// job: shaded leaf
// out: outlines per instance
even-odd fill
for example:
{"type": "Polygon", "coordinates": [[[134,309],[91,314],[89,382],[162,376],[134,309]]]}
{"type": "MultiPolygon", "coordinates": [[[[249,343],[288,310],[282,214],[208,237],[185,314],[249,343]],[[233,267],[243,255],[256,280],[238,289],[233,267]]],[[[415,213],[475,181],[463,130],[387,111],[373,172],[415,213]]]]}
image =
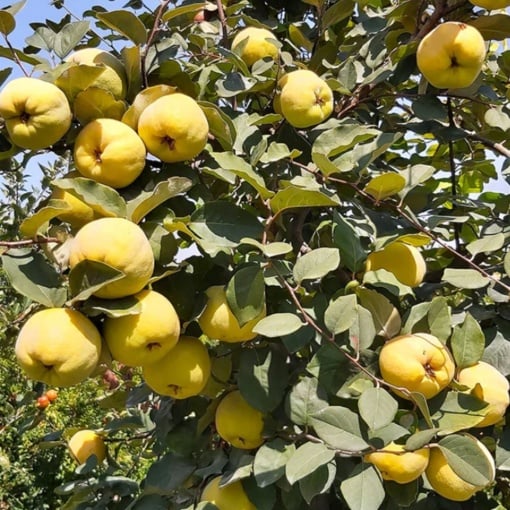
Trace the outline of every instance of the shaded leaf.
{"type": "Polygon", "coordinates": [[[358,464],[347,478],[342,481],[340,485],[341,492],[350,510],[377,510],[382,503],[385,497],[385,491],[380,476],[375,467],[369,464],[358,464]]]}
{"type": "Polygon", "coordinates": [[[270,204],[272,212],[276,215],[290,209],[306,207],[334,207],[340,205],[340,201],[338,197],[319,190],[307,190],[297,186],[288,186],[285,189],[278,191],[274,197],[270,199],[270,204]]]}
{"type": "Polygon", "coordinates": [[[147,42],[147,31],[141,20],[132,12],[125,10],[117,10],[115,11],[97,13],[97,18],[113,30],[123,35],[129,39],[134,43],[141,46],[147,42]]]}
{"type": "Polygon", "coordinates": [[[265,289],[263,271],[259,265],[247,265],[237,270],[229,281],[226,288],[226,296],[229,305],[240,325],[243,326],[251,320],[259,316],[265,308],[265,289]]]}
{"type": "Polygon", "coordinates": [[[391,303],[386,297],[376,291],[360,287],[356,289],[360,304],[370,312],[372,316],[376,330],[378,335],[383,336],[387,338],[391,338],[399,333],[401,326],[401,319],[397,309],[391,303]]]}
{"type": "Polygon", "coordinates": [[[327,400],[327,396],[323,389],[319,387],[317,379],[310,377],[303,377],[292,389],[288,396],[286,403],[287,414],[294,424],[303,426],[307,426],[311,424],[311,419],[313,415],[328,406],[327,400]]]}
{"type": "Polygon", "coordinates": [[[451,346],[453,354],[458,370],[476,363],[482,358],[485,346],[485,337],[479,324],[468,311],[463,324],[455,326],[451,340],[451,346]]]}
{"type": "Polygon", "coordinates": [[[288,461],[296,451],[296,446],[293,444],[285,443],[282,439],[278,438],[264,444],[258,449],[254,460],[253,467],[255,479],[259,487],[265,487],[271,485],[281,478],[285,473],[285,467],[288,461]]]}

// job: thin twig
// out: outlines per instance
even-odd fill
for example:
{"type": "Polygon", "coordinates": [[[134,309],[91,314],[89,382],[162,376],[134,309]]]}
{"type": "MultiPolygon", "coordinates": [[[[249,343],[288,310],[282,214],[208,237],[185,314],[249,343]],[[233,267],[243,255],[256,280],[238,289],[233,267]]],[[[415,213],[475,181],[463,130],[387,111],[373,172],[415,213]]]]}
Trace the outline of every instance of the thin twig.
{"type": "Polygon", "coordinates": [[[0,241],[0,247],[14,248],[21,247],[29,246],[39,244],[55,243],[59,243],[63,242],[60,239],[52,237],[44,238],[40,237],[35,239],[27,239],[15,241],[0,241]]]}
{"type": "Polygon", "coordinates": [[[28,77],[31,75],[27,72],[17,54],[16,51],[11,44],[7,36],[5,35],[4,34],[4,39],[7,46],[11,52],[14,60],[17,64],[25,76],[28,77]]]}
{"type": "MultiPolygon", "coordinates": [[[[453,200],[452,205],[452,210],[454,213],[458,206],[455,203],[457,196],[456,167],[455,162],[455,153],[453,140],[448,140],[448,148],[450,172],[450,177],[451,191],[453,200]]],[[[455,129],[457,127],[454,119],[452,103],[452,97],[447,97],[447,106],[449,125],[450,129],[455,129]]],[[[460,251],[460,225],[454,222],[453,227],[455,246],[456,251],[460,251]]]]}
{"type": "Polygon", "coordinates": [[[227,46],[228,40],[228,36],[227,23],[225,14],[222,2],[222,0],[216,0],[218,12],[218,16],[220,21],[221,27],[221,34],[222,44],[223,46],[227,46]]]}

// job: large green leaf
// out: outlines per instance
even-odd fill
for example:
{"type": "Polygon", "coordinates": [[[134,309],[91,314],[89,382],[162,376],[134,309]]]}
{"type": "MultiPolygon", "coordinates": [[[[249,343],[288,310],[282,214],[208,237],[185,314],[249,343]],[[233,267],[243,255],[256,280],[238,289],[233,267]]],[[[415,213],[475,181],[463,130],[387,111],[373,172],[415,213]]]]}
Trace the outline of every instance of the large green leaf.
{"type": "Polygon", "coordinates": [[[291,485],[314,472],[320,467],[332,461],[335,456],[334,450],[330,449],[324,444],[308,442],[300,445],[288,461],[285,470],[286,477],[291,485]]]}
{"type": "Polygon", "coordinates": [[[350,294],[351,295],[341,296],[331,302],[325,312],[324,319],[325,324],[329,331],[335,335],[339,334],[349,329],[354,323],[358,317],[358,308],[356,295],[350,294]]]}
{"type": "Polygon", "coordinates": [[[476,27],[487,41],[496,40],[502,41],[510,37],[510,15],[500,13],[502,14],[495,14],[483,16],[479,16],[471,20],[470,19],[470,24],[476,27]]]}
{"type": "Polygon", "coordinates": [[[385,389],[378,387],[368,389],[363,392],[358,401],[358,407],[360,415],[370,429],[375,430],[383,427],[391,423],[394,419],[398,410],[398,403],[385,389]]]}
{"type": "Polygon", "coordinates": [[[473,269],[458,269],[448,268],[444,271],[443,280],[458,288],[465,289],[476,289],[486,287],[490,282],[490,280],[479,272],[473,269]]]}
{"type": "Polygon", "coordinates": [[[356,289],[360,304],[372,314],[373,321],[378,335],[383,336],[387,338],[391,338],[395,336],[399,333],[401,326],[401,319],[397,309],[391,303],[386,297],[376,291],[362,287],[356,289]]]}
{"type": "Polygon", "coordinates": [[[53,41],[53,49],[58,57],[63,58],[76,47],[89,30],[91,24],[87,21],[77,21],[66,24],[61,31],[56,34],[53,41]]]}
{"type": "Polygon", "coordinates": [[[323,494],[327,492],[333,484],[337,470],[334,462],[330,462],[320,466],[312,472],[299,480],[300,491],[308,505],[314,497],[319,494],[323,494]]]}
{"type": "Polygon", "coordinates": [[[303,377],[292,389],[287,398],[286,403],[287,414],[293,422],[298,425],[307,426],[311,424],[312,417],[315,413],[328,406],[326,398],[327,396],[325,392],[318,384],[317,379],[310,377],[303,377]]]}
{"type": "Polygon", "coordinates": [[[280,214],[285,211],[297,208],[320,207],[334,207],[340,205],[340,200],[336,195],[320,190],[308,190],[301,187],[291,185],[277,192],[270,200],[271,211],[275,214],[280,214]]]}
{"type": "Polygon", "coordinates": [[[176,489],[181,486],[196,468],[195,464],[190,459],[181,457],[171,452],[166,454],[152,464],[149,469],[144,484],[144,494],[151,494],[170,495],[176,489]]]}
{"type": "Polygon", "coordinates": [[[106,12],[97,14],[97,18],[110,28],[128,38],[134,43],[141,46],[147,42],[147,31],[141,20],[132,12],[125,10],[116,10],[114,11],[106,12]]]}
{"type": "Polygon", "coordinates": [[[271,338],[278,337],[291,334],[300,329],[304,324],[297,315],[289,313],[273,313],[262,319],[254,326],[253,331],[263,336],[271,338]]]}
{"type": "Polygon", "coordinates": [[[341,492],[350,510],[377,510],[381,505],[385,497],[385,492],[381,478],[377,471],[372,465],[360,463],[350,474],[349,477],[344,479],[340,485],[341,492]]]}
{"type": "Polygon", "coordinates": [[[318,248],[308,252],[297,259],[293,272],[294,277],[297,283],[301,283],[305,280],[315,280],[320,279],[327,275],[328,273],[337,269],[340,263],[340,257],[338,249],[334,248],[318,248]]]}
{"type": "Polygon", "coordinates": [[[458,370],[474,364],[480,360],[483,354],[485,346],[485,336],[478,322],[474,319],[472,315],[468,312],[462,325],[455,326],[451,340],[451,346],[453,354],[458,370]]]}
{"type": "Polygon", "coordinates": [[[259,487],[265,487],[271,485],[281,478],[285,473],[285,466],[296,450],[296,445],[284,442],[281,438],[277,438],[264,444],[258,449],[254,459],[253,468],[255,478],[259,487]]]}

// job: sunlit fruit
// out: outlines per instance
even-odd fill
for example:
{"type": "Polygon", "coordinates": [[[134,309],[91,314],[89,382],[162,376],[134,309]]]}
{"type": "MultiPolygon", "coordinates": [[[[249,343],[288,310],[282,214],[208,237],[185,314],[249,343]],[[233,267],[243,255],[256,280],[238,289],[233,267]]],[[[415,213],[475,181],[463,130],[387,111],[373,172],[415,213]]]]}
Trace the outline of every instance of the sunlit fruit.
{"type": "Polygon", "coordinates": [[[71,270],[84,260],[100,262],[108,265],[124,273],[121,278],[106,284],[94,293],[95,296],[107,299],[114,299],[135,294],[143,289],[147,284],[152,275],[154,267],[154,256],[149,242],[142,229],[134,223],[124,218],[100,218],[87,224],[78,231],[71,244],[69,261],[71,270]]]}
{"type": "Polygon", "coordinates": [[[202,502],[209,502],[215,505],[220,510],[256,510],[256,508],[248,498],[240,480],[228,484],[220,487],[221,476],[217,476],[210,480],[203,489],[200,500],[202,502]]]}
{"type": "Polygon", "coordinates": [[[248,322],[241,327],[228,304],[224,286],[217,285],[211,287],[206,290],[207,300],[206,305],[198,320],[200,326],[202,330],[209,338],[231,343],[244,342],[252,339],[256,337],[256,333],[253,332],[253,328],[266,314],[265,307],[258,316],[248,322]]]}
{"type": "Polygon", "coordinates": [[[264,441],[263,435],[264,423],[264,418],[263,413],[253,407],[244,399],[239,390],[235,390],[223,397],[216,410],[215,417],[215,423],[216,429],[221,438],[237,448],[244,449],[251,449],[259,447],[264,441]]]}
{"type": "MultiPolygon", "coordinates": [[[[379,365],[382,377],[387,383],[400,388],[404,388],[410,392],[418,392],[428,399],[433,397],[450,384],[454,376],[455,368],[453,357],[445,345],[433,335],[425,333],[415,333],[398,336],[386,342],[381,349],[379,359],[379,365]]],[[[407,393],[393,389],[396,393],[405,398],[410,398],[407,393]]]]}
{"type": "Polygon", "coordinates": [[[72,114],[68,101],[64,93],[57,87],[51,83],[39,79],[27,77],[22,77],[9,81],[0,92],[0,115],[3,119],[11,142],[21,148],[34,150],[45,149],[59,141],[66,133],[71,126],[72,114]]]}
{"type": "Polygon", "coordinates": [[[113,358],[122,363],[129,366],[140,366],[160,360],[163,356],[175,346],[179,338],[180,330],[179,318],[171,302],[161,294],[152,290],[143,290],[134,296],[140,305],[139,313],[125,315],[118,317],[107,317],[104,322],[103,329],[103,334],[113,358]]]}
{"type": "Polygon", "coordinates": [[[448,21],[437,26],[422,39],[417,50],[417,64],[420,71],[430,84],[437,88],[462,88],[469,87],[475,80],[480,73],[486,54],[486,46],[483,37],[475,27],[462,22],[448,21]]]}
{"type": "Polygon", "coordinates": [[[77,311],[66,308],[48,308],[37,312],[29,318],[20,330],[15,346],[15,353],[21,367],[29,378],[40,381],[52,386],[65,387],[77,384],[89,377],[97,364],[101,350],[101,336],[95,325],[84,315],[77,311]]]}
{"type": "Polygon", "coordinates": [[[103,437],[93,430],[84,429],[78,431],[72,435],[68,442],[68,448],[73,457],[80,465],[86,462],[91,455],[96,455],[98,463],[102,463],[106,456],[106,448],[103,437]]]}
{"type": "Polygon", "coordinates": [[[143,366],[143,376],[148,386],[157,393],[179,399],[183,399],[200,394],[205,386],[210,375],[211,363],[207,348],[198,338],[182,335],[177,344],[158,361],[143,366]]]}
{"type": "Polygon", "coordinates": [[[234,38],[232,42],[232,50],[236,51],[237,48],[242,47],[240,51],[240,57],[248,66],[252,66],[257,60],[268,57],[274,60],[278,57],[278,47],[276,38],[270,30],[262,28],[252,27],[248,27],[241,30],[234,38]]]}

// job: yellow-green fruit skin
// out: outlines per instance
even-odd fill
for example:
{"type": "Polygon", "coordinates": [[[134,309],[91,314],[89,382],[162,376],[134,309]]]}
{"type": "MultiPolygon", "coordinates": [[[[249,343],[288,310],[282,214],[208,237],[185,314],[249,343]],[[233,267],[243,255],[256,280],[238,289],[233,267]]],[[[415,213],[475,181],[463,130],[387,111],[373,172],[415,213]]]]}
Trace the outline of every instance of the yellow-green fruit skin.
{"type": "Polygon", "coordinates": [[[510,6],[510,0],[469,0],[471,4],[481,7],[485,8],[487,10],[492,10],[503,9],[510,6]]]}
{"type": "Polygon", "coordinates": [[[126,105],[124,101],[116,99],[109,91],[96,87],[91,87],[78,93],[75,98],[73,104],[73,111],[75,116],[83,126],[94,120],[102,118],[109,118],[117,120],[121,120],[126,110],[126,105]]]}
{"type": "Polygon", "coordinates": [[[390,272],[402,283],[411,287],[415,287],[421,284],[426,272],[426,263],[419,249],[414,246],[397,241],[386,246],[381,250],[369,254],[366,263],[366,271],[384,269],[390,272]]]}
{"type": "Polygon", "coordinates": [[[143,142],[136,132],[121,121],[113,119],[97,119],[90,122],[83,127],[76,138],[74,148],[74,158],[76,167],[81,175],[117,189],[125,187],[132,183],[142,172],[145,166],[146,149],[143,142]]]}
{"type": "Polygon", "coordinates": [[[256,507],[251,503],[246,494],[240,480],[236,481],[225,486],[220,487],[221,476],[217,476],[208,482],[204,488],[200,500],[202,502],[208,502],[212,503],[220,510],[256,510],[256,507]]]}
{"type": "Polygon", "coordinates": [[[138,120],[138,132],[150,153],[164,162],[170,163],[191,160],[205,148],[207,142],[209,129],[207,118],[198,103],[192,98],[180,92],[160,97],[145,108],[141,113],[138,120]]]}
{"type": "Polygon", "coordinates": [[[483,411],[485,415],[484,419],[473,427],[479,428],[489,426],[500,422],[503,417],[510,402],[510,396],[509,392],[510,386],[507,378],[491,365],[480,360],[478,363],[460,370],[457,377],[457,381],[462,385],[468,386],[472,390],[474,389],[475,395],[489,404],[488,408],[483,411]],[[478,383],[480,386],[476,387],[478,383]]]}
{"type": "Polygon", "coordinates": [[[429,460],[429,449],[423,448],[413,451],[405,451],[404,446],[391,442],[387,446],[380,450],[365,455],[364,460],[371,463],[376,466],[379,470],[383,479],[393,481],[400,484],[406,484],[420,477],[427,467],[429,460]]]}
{"type": "Polygon", "coordinates": [[[278,56],[278,47],[270,41],[272,40],[276,42],[276,39],[271,31],[263,28],[251,27],[247,27],[239,32],[234,38],[232,42],[232,50],[235,50],[242,42],[246,40],[246,43],[240,55],[241,59],[249,66],[251,66],[258,60],[265,57],[269,57],[275,60],[278,56]]]}
{"type": "Polygon", "coordinates": [[[96,66],[103,71],[99,74],[77,72],[76,67],[71,66],[62,73],[55,81],[56,85],[66,92],[72,102],[78,92],[91,87],[95,87],[107,90],[117,99],[121,99],[126,96],[127,88],[127,83],[126,72],[122,62],[113,55],[103,50],[96,48],[83,48],[72,53],[65,61],[69,63],[80,64],[91,66],[96,66]]]}
{"type": "Polygon", "coordinates": [[[106,447],[103,438],[93,430],[84,429],[76,432],[68,441],[68,447],[73,457],[80,465],[86,462],[91,455],[96,455],[98,463],[102,463],[106,457],[106,447]]]}
{"type": "Polygon", "coordinates": [[[107,317],[104,322],[103,331],[103,336],[114,359],[128,366],[142,366],[146,364],[156,362],[175,346],[179,338],[180,332],[180,325],[179,318],[171,302],[160,293],[150,290],[143,290],[134,296],[142,309],[136,314],[125,315],[120,317],[107,317]]]}
{"type": "Polygon", "coordinates": [[[332,114],[334,106],[333,97],[333,93],[327,82],[313,72],[308,70],[298,70],[287,74],[278,82],[282,92],[277,96],[278,107],[286,120],[293,126],[297,128],[306,128],[314,126],[323,122],[332,114]]]}
{"type": "MultiPolygon", "coordinates": [[[[425,472],[427,479],[433,490],[445,498],[454,501],[465,501],[471,498],[477,492],[485,488],[473,485],[465,481],[457,475],[449,465],[446,458],[438,446],[431,449],[429,463],[425,472]]],[[[488,459],[490,454],[482,443],[479,443],[479,447],[485,452],[488,459]]],[[[490,460],[492,464],[494,460],[490,460]]]]}
{"type": "Polygon", "coordinates": [[[211,372],[211,362],[207,348],[198,338],[187,336],[181,336],[176,345],[157,362],[144,365],[143,370],[143,376],[148,386],[158,394],[172,397],[176,399],[183,399],[200,394],[207,382],[211,372]]]}
{"type": "Polygon", "coordinates": [[[70,127],[72,119],[72,113],[66,96],[59,88],[52,84],[35,78],[23,77],[14,79],[6,84],[0,92],[0,115],[4,120],[7,131],[12,143],[24,149],[38,150],[47,148],[60,140],[66,133],[70,127]]]}
{"type": "Polygon", "coordinates": [[[426,35],[421,41],[417,50],[417,64],[420,71],[430,84],[437,88],[463,88],[468,87],[475,81],[481,70],[486,54],[485,42],[479,31],[474,27],[461,22],[449,21],[439,25],[426,35]]]}
{"type": "MultiPolygon", "coordinates": [[[[396,337],[386,342],[381,349],[379,357],[379,366],[383,379],[388,383],[395,386],[405,388],[410,391],[422,393],[427,400],[434,397],[452,381],[455,371],[455,364],[452,356],[446,346],[444,346],[438,338],[426,333],[416,333],[396,337]]],[[[396,393],[404,398],[410,398],[405,393],[395,390],[396,393]]]]}
{"type": "Polygon", "coordinates": [[[241,449],[251,449],[258,448],[264,441],[263,437],[264,419],[263,414],[258,410],[249,405],[242,396],[238,389],[227,394],[220,402],[216,410],[215,417],[215,423],[216,429],[221,438],[228,442],[235,447],[241,449]]]}
{"type": "Polygon", "coordinates": [[[266,314],[265,309],[256,317],[241,327],[229,306],[224,287],[219,285],[210,287],[206,290],[207,300],[206,305],[198,320],[198,322],[203,332],[211,339],[215,339],[229,343],[237,343],[251,340],[257,336],[253,328],[266,314]]]}
{"type": "Polygon", "coordinates": [[[85,260],[102,262],[124,272],[124,276],[120,279],[107,284],[93,294],[98,297],[108,299],[120,298],[138,293],[147,285],[154,269],[154,256],[149,242],[142,229],[134,223],[126,219],[120,218],[101,218],[88,223],[82,227],[77,233],[71,244],[69,262],[72,270],[79,262],[85,260]]]}
{"type": "Polygon", "coordinates": [[[20,365],[29,378],[54,386],[66,387],[78,384],[91,375],[97,364],[101,353],[101,335],[93,323],[84,315],[77,311],[65,308],[49,308],[37,312],[29,318],[20,331],[15,346],[15,354],[20,365]]]}

